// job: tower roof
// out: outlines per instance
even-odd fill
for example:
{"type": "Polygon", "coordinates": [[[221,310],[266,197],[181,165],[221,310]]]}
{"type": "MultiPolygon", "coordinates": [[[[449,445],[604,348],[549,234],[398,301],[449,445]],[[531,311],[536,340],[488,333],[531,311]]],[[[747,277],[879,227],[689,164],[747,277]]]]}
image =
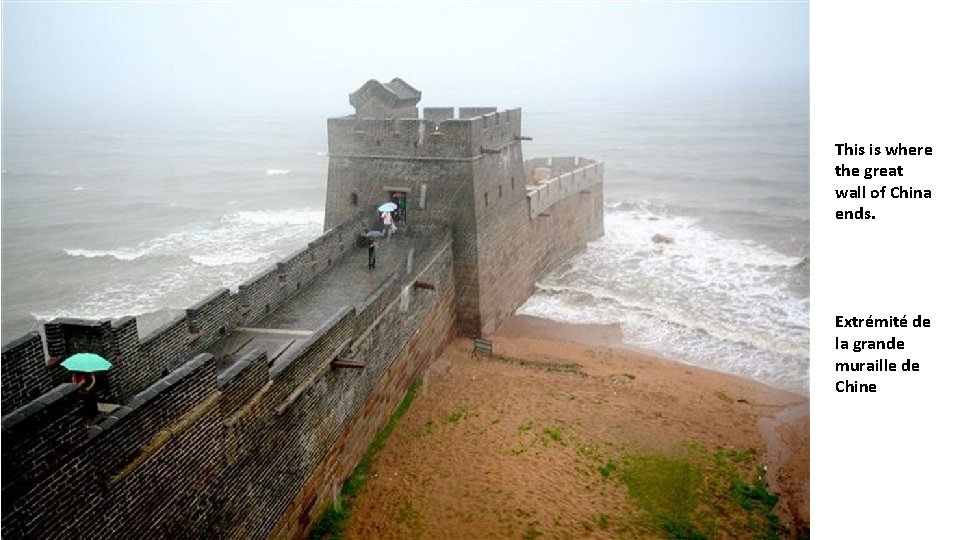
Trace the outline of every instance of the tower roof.
{"type": "Polygon", "coordinates": [[[399,78],[395,78],[384,84],[372,78],[357,90],[349,95],[349,101],[352,106],[359,107],[370,100],[375,99],[385,106],[391,108],[415,106],[421,100],[421,92],[399,78]]]}

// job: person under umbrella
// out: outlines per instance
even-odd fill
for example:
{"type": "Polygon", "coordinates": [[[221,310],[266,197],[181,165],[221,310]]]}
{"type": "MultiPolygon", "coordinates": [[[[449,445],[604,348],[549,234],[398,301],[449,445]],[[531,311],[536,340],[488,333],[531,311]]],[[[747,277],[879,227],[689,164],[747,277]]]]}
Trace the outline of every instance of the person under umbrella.
{"type": "Polygon", "coordinates": [[[95,372],[106,371],[112,368],[112,364],[106,359],[94,353],[77,353],[64,360],[60,365],[71,372],[71,381],[79,387],[81,392],[86,395],[90,394],[96,382],[95,372]]]}
{"type": "Polygon", "coordinates": [[[391,211],[386,211],[381,214],[381,218],[383,223],[383,231],[385,236],[389,240],[392,234],[395,230],[395,226],[393,224],[393,219],[391,211]]]}
{"type": "Polygon", "coordinates": [[[94,373],[76,372],[71,372],[71,382],[79,387],[81,394],[88,395],[91,393],[92,389],[96,383],[96,377],[94,373]]]}
{"type": "Polygon", "coordinates": [[[375,252],[377,239],[383,236],[383,233],[379,231],[366,231],[363,236],[368,240],[368,268],[374,269],[376,265],[376,256],[375,252]]]}
{"type": "Polygon", "coordinates": [[[386,202],[378,207],[377,210],[382,213],[380,217],[383,223],[383,234],[389,239],[391,234],[396,232],[396,226],[394,223],[394,219],[393,212],[397,209],[397,205],[392,202],[386,202]]]}
{"type": "Polygon", "coordinates": [[[78,353],[69,357],[59,365],[65,369],[71,371],[71,381],[78,386],[84,402],[84,414],[89,422],[93,422],[98,413],[97,402],[93,389],[96,383],[96,372],[106,371],[112,368],[112,363],[98,354],[92,353],[78,353]]]}

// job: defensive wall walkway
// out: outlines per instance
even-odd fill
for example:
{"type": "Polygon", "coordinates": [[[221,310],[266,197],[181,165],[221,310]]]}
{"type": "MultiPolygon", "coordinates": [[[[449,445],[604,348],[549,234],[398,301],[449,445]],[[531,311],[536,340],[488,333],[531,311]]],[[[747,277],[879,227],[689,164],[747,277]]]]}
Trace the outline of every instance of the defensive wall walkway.
{"type": "Polygon", "coordinates": [[[239,327],[205,350],[218,359],[218,370],[222,372],[251,351],[258,349],[267,352],[268,364],[272,365],[297,352],[302,344],[345,306],[361,307],[383,287],[388,287],[399,278],[416,271],[426,263],[425,255],[429,249],[432,238],[430,234],[402,228],[390,239],[379,239],[376,248],[376,268],[368,268],[368,248],[352,244],[350,250],[321,275],[276,309],[248,327],[239,327]]]}

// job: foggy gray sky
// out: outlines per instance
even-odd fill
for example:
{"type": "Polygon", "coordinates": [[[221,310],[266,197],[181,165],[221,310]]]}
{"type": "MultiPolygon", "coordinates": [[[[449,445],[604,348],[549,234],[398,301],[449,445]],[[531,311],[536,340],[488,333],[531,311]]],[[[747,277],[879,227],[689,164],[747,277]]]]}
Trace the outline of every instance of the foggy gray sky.
{"type": "Polygon", "coordinates": [[[629,96],[649,90],[751,85],[807,85],[808,76],[808,5],[804,3],[640,3],[526,4],[506,3],[451,5],[437,3],[389,4],[266,4],[64,3],[32,4],[3,2],[3,113],[10,119],[76,114],[193,112],[205,111],[330,110],[347,112],[346,95],[371,77],[386,80],[398,75],[424,91],[423,105],[528,105],[531,98],[629,96]]]}

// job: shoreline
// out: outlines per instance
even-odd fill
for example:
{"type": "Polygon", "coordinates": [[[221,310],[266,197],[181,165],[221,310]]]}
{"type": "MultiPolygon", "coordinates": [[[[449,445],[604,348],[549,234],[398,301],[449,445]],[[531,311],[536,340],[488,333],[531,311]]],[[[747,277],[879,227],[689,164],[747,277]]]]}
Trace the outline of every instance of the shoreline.
{"type": "Polygon", "coordinates": [[[494,335],[509,338],[530,338],[564,342],[586,346],[594,346],[631,351],[651,359],[683,367],[734,378],[753,384],[761,385],[777,391],[789,393],[808,401],[810,396],[794,390],[776,387],[768,383],[744,376],[684,362],[667,356],[652,350],[626,343],[623,338],[623,333],[618,323],[599,324],[595,323],[569,323],[535,316],[514,314],[507,318],[494,335]]]}
{"type": "MultiPolygon", "coordinates": [[[[512,316],[492,336],[494,357],[474,356],[472,339],[456,338],[426,372],[419,395],[376,458],[365,487],[360,491],[347,528],[347,537],[385,536],[389,537],[436,536],[470,523],[472,537],[501,537],[533,532],[555,537],[581,530],[584,536],[655,536],[664,534],[637,521],[636,502],[617,476],[639,456],[662,456],[666,459],[682,459],[695,447],[701,452],[704,478],[715,478],[718,471],[710,469],[717,453],[732,452],[763,468],[768,487],[780,497],[772,510],[790,535],[809,532],[809,400],[803,396],[747,379],[673,361],[623,344],[618,325],[577,325],[524,316],[512,316]]],[[[733,504],[726,488],[714,493],[713,517],[721,536],[744,534],[742,508],[733,504]]]]}

